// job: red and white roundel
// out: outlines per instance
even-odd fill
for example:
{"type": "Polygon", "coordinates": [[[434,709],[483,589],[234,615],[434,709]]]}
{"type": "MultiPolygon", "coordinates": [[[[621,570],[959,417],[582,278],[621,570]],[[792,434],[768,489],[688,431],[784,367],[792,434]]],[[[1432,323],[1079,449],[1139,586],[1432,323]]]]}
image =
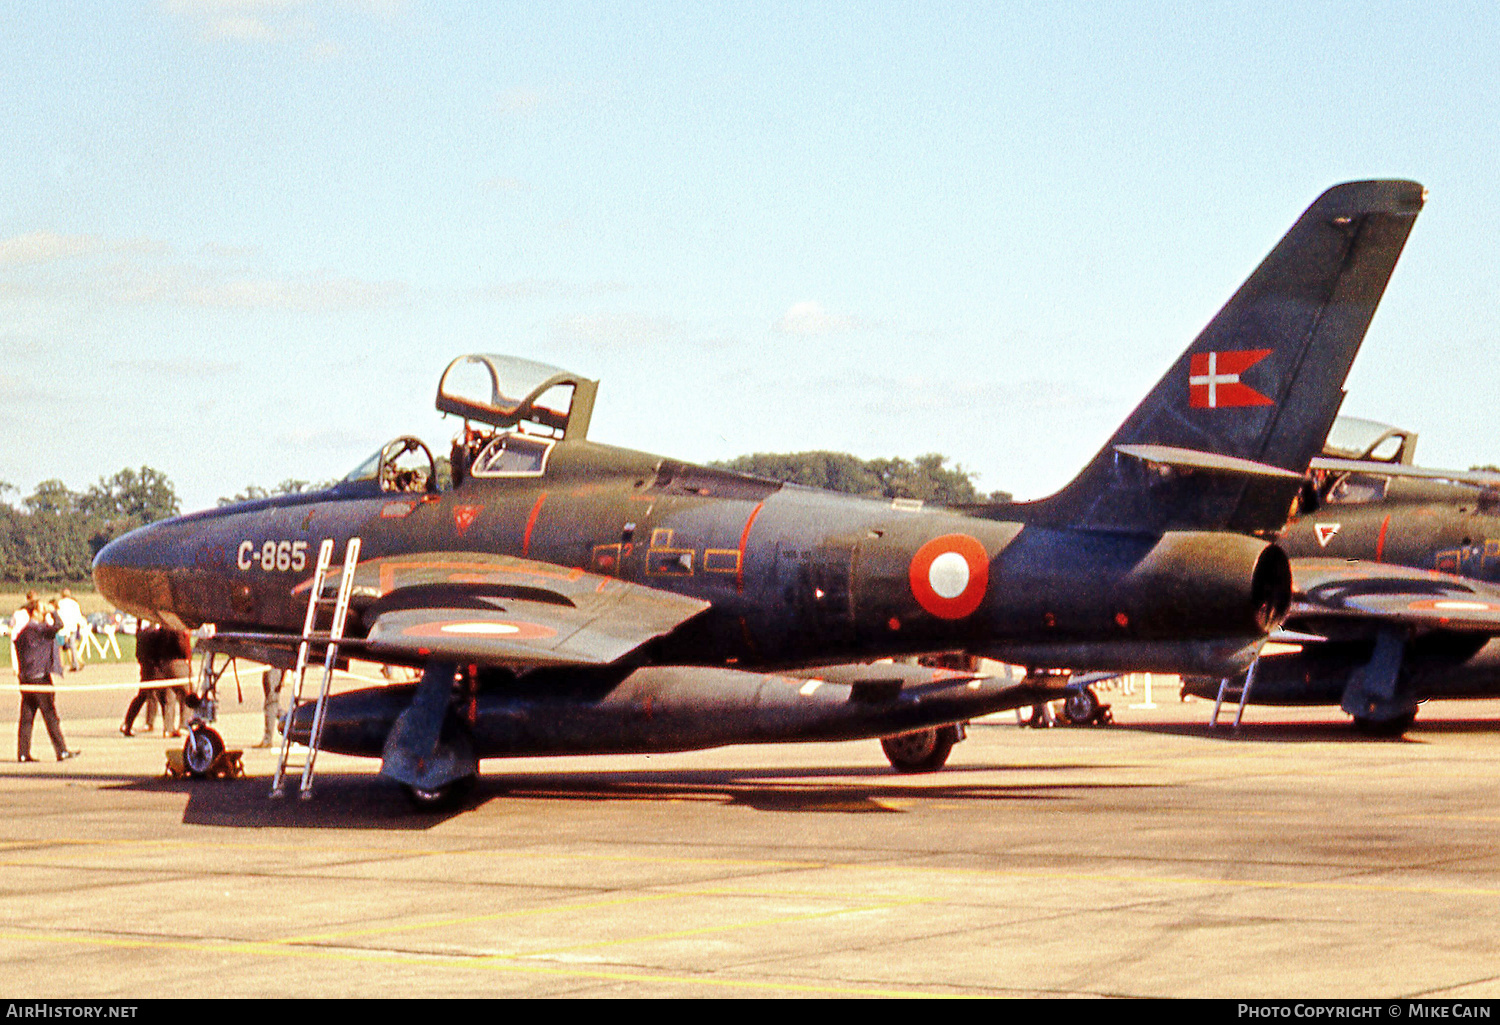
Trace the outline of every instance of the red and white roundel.
{"type": "Polygon", "coordinates": [[[978,608],[985,595],[988,581],[988,556],[980,542],[966,534],[949,534],[929,541],[918,550],[911,561],[909,574],[912,593],[923,609],[942,619],[958,619],[968,615],[978,608]]]}
{"type": "Polygon", "coordinates": [[[1460,613],[1467,612],[1480,612],[1493,613],[1500,612],[1500,603],[1489,601],[1479,597],[1464,599],[1466,598],[1456,598],[1428,599],[1411,602],[1408,607],[1416,611],[1430,611],[1460,613]]]}
{"type": "Polygon", "coordinates": [[[543,625],[523,622],[515,623],[491,620],[476,621],[433,621],[417,623],[407,627],[401,631],[404,636],[423,638],[459,637],[500,638],[511,640],[530,640],[556,636],[557,630],[543,625]]]}

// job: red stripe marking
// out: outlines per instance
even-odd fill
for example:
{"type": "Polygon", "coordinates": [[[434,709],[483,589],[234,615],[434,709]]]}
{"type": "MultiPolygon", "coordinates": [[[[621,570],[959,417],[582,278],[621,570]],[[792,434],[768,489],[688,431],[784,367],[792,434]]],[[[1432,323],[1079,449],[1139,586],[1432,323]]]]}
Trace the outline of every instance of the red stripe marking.
{"type": "Polygon", "coordinates": [[[1391,517],[1388,513],[1383,520],[1379,532],[1375,556],[1375,562],[1382,562],[1383,550],[1391,517]]]}
{"type": "Polygon", "coordinates": [[[739,564],[736,576],[737,591],[743,594],[744,584],[745,551],[748,539],[752,526],[765,505],[763,500],[750,513],[744,526],[738,547],[739,559],[739,564]]]}
{"type": "Polygon", "coordinates": [[[542,491],[532,509],[526,525],[523,540],[523,557],[529,557],[529,547],[533,530],[541,508],[547,496],[547,491],[542,491]]]}

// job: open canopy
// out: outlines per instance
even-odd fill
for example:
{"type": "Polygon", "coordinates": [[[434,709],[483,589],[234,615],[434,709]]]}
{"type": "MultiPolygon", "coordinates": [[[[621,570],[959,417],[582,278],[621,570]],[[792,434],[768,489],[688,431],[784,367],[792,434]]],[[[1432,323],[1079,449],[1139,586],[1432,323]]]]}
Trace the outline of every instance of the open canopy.
{"type": "Polygon", "coordinates": [[[1323,451],[1323,456],[1352,460],[1375,461],[1406,465],[1412,464],[1417,437],[1415,432],[1374,421],[1354,417],[1340,416],[1335,421],[1328,435],[1323,451]]]}
{"type": "Polygon", "coordinates": [[[585,439],[599,382],[555,367],[515,357],[487,354],[476,354],[459,357],[448,365],[440,380],[435,407],[441,412],[507,429],[527,424],[568,440],[585,439]]]}

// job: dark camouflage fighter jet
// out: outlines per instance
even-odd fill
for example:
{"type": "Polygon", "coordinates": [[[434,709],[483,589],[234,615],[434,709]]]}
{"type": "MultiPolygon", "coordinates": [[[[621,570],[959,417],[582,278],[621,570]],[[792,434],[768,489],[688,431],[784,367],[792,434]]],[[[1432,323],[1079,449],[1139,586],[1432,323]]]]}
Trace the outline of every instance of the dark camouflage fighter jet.
{"type": "MultiPolygon", "coordinates": [[[[1314,459],[1307,485],[1280,544],[1291,559],[1294,582],[1293,605],[1282,632],[1265,649],[1249,674],[1240,674],[1226,689],[1247,704],[1300,705],[1337,704],[1352,716],[1358,730],[1376,735],[1400,735],[1412,724],[1419,703],[1430,698],[1500,697],[1500,526],[1500,473],[1430,469],[1412,466],[1415,434],[1366,421],[1340,421],[1323,456],[1314,459]]],[[[1221,695],[1221,680],[1191,677],[1184,684],[1188,692],[1211,698],[1221,695]]]]}
{"type": "Polygon", "coordinates": [[[294,667],[304,651],[421,668],[420,683],[360,690],[296,708],[289,734],[327,750],[382,758],[382,772],[426,799],[477,775],[479,759],[517,755],[684,750],[739,743],[883,737],[898,768],[937,768],[968,718],[1054,696],[1033,678],[1017,683],[875,660],[957,649],[1025,666],[1221,673],[1246,666],[1290,605],[1288,558],[1274,541],[1339,408],[1345,378],[1426,195],[1415,182],[1373,181],[1335,186],[1314,203],[1074,481],[1043,501],[956,509],[832,494],[607,446],[586,437],[597,383],[548,366],[495,356],[466,357],[451,363],[439,384],[437,408],[465,421],[451,452],[451,480],[421,440],[398,437],[330,490],[245,503],[160,522],[115,540],[97,555],[94,572],[101,593],[130,613],[184,627],[215,624],[210,649],[294,667]],[[358,539],[358,565],[314,573],[316,553],[358,539]],[[336,632],[318,601],[339,589],[347,596],[347,628],[336,632]]]}

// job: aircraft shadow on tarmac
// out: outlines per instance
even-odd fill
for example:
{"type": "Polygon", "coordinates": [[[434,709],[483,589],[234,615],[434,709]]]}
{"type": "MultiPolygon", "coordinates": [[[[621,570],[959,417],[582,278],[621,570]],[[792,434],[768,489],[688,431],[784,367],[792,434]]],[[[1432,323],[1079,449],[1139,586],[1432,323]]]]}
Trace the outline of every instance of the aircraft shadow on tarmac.
{"type": "Polygon", "coordinates": [[[1500,734],[1500,720],[1472,718],[1458,719],[1420,719],[1405,735],[1384,737],[1362,734],[1345,722],[1243,722],[1234,728],[1231,715],[1222,719],[1216,727],[1203,722],[1189,723],[1168,723],[1114,724],[1108,728],[1164,735],[1189,736],[1240,742],[1273,742],[1306,741],[1359,744],[1421,744],[1425,735],[1500,734]]]}
{"type": "Polygon", "coordinates": [[[969,773],[1097,771],[1111,766],[1092,764],[1012,765],[956,765],[924,777],[898,776],[883,768],[790,767],[741,769],[525,771],[497,771],[479,778],[462,800],[440,810],[414,810],[399,787],[365,774],[321,774],[310,800],[269,798],[267,779],[209,780],[149,779],[120,784],[119,789],[138,792],[188,794],[183,820],[186,824],[244,827],[424,830],[496,800],[674,802],[699,802],[776,813],[904,813],[906,805],[929,801],[1065,801],[1084,791],[1150,788],[1155,784],[1108,784],[1080,782],[998,784],[963,781],[969,773]]]}

